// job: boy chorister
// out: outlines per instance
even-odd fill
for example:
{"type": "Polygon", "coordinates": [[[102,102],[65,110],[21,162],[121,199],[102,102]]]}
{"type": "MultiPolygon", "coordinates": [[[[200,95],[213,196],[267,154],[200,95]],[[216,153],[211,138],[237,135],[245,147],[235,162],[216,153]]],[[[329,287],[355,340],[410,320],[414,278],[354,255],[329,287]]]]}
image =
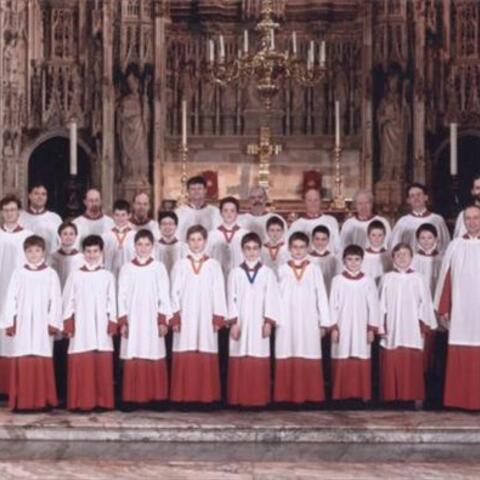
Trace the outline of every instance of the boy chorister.
{"type": "Polygon", "coordinates": [[[156,251],[155,253],[157,260],[163,263],[170,275],[174,265],[178,260],[186,255],[187,247],[185,243],[179,240],[176,234],[178,223],[178,218],[175,212],[171,211],[159,212],[158,220],[160,231],[160,237],[156,245],[156,251]]]}
{"type": "Polygon", "coordinates": [[[312,230],[312,245],[310,250],[308,260],[319,266],[322,272],[326,289],[328,294],[330,293],[331,285],[333,279],[337,274],[341,272],[341,263],[338,257],[329,250],[330,234],[329,228],[323,225],[319,225],[312,230]]]}
{"type": "Polygon", "coordinates": [[[242,249],[245,260],[241,265],[233,269],[228,280],[228,316],[231,327],[230,333],[227,400],[230,405],[251,406],[263,406],[271,401],[271,391],[270,336],[272,332],[272,326],[278,322],[280,317],[279,306],[280,298],[276,276],[270,268],[262,264],[260,260],[261,246],[261,238],[255,233],[247,233],[242,240],[242,249]]]}
{"type": "Polygon", "coordinates": [[[123,266],[120,274],[118,302],[119,308],[119,322],[121,326],[121,337],[120,357],[123,361],[123,381],[122,398],[124,402],[144,403],[165,400],[168,396],[168,381],[166,359],[165,336],[168,331],[167,320],[171,317],[170,288],[168,274],[164,265],[154,259],[154,236],[148,229],[138,230],[135,236],[135,258],[123,266]]]}
{"type": "Polygon", "coordinates": [[[202,225],[193,225],[187,231],[187,240],[189,251],[186,258],[179,260],[174,267],[172,274],[172,305],[174,316],[171,322],[173,333],[173,352],[172,361],[171,400],[178,402],[195,402],[210,403],[220,400],[220,386],[218,352],[218,330],[224,326],[226,314],[225,284],[220,263],[206,255],[207,231],[202,225]]]}
{"type": "Polygon", "coordinates": [[[135,231],[131,226],[129,222],[130,216],[130,206],[128,202],[124,200],[116,200],[113,206],[113,213],[114,227],[101,235],[104,242],[104,262],[105,268],[113,273],[116,280],[123,265],[131,261],[135,255],[134,241],[135,231]]]}
{"type": "Polygon", "coordinates": [[[285,221],[275,214],[266,221],[266,240],[263,246],[261,255],[263,263],[274,271],[277,276],[279,267],[288,261],[289,257],[288,247],[286,244],[284,239],[285,235],[285,221]]]}
{"type": "Polygon", "coordinates": [[[384,274],[392,269],[392,261],[390,252],[385,248],[386,238],[386,228],[383,222],[374,219],[367,227],[367,246],[364,255],[362,265],[362,271],[367,275],[374,279],[378,286],[380,282],[381,278],[384,274]]]}
{"type": "Polygon", "coordinates": [[[392,252],[394,267],[394,271],[388,273],[382,278],[380,294],[382,327],[384,331],[380,341],[380,388],[382,400],[420,401],[424,400],[424,362],[423,357],[424,337],[427,330],[436,328],[436,321],[430,292],[423,276],[411,268],[412,258],[412,251],[410,245],[405,243],[400,243],[394,247],[392,252]]]}
{"type": "Polygon", "coordinates": [[[59,249],[51,254],[49,261],[50,261],[50,265],[58,274],[62,288],[64,287],[70,273],[79,269],[84,263],[84,258],[83,253],[78,251],[75,247],[77,241],[78,231],[76,225],[70,222],[63,222],[58,229],[58,233],[61,245],[59,249]]]}
{"type": "Polygon", "coordinates": [[[8,289],[1,326],[10,338],[11,344],[11,366],[9,392],[9,407],[13,410],[38,410],[58,405],[57,399],[53,359],[53,336],[62,329],[61,312],[61,290],[58,276],[54,270],[45,264],[45,241],[37,235],[32,235],[25,240],[24,247],[27,263],[13,272],[8,289]]]}
{"type": "Polygon", "coordinates": [[[83,239],[82,244],[85,261],[80,269],[71,273],[67,280],[63,295],[64,307],[64,333],[69,339],[67,367],[67,408],[71,410],[91,410],[97,407],[108,409],[114,408],[113,373],[113,344],[112,337],[117,331],[115,280],[112,273],[105,269],[102,264],[103,239],[97,235],[90,235],[83,239]]]}
{"type": "Polygon", "coordinates": [[[378,334],[380,323],[378,291],[374,279],[361,272],[363,253],[362,247],[355,245],[345,247],[343,254],[345,268],[343,272],[334,278],[330,298],[330,311],[332,323],[338,327],[331,334],[332,343],[331,347],[333,390],[332,396],[333,400],[354,398],[368,401],[371,397],[371,346],[376,332],[378,334]]]}
{"type": "Polygon", "coordinates": [[[222,219],[222,224],[215,229],[209,232],[207,251],[211,258],[216,259],[221,265],[226,279],[231,270],[242,263],[243,259],[241,244],[242,237],[248,232],[237,224],[240,205],[238,200],[233,197],[225,197],[220,202],[220,212],[222,219]]]}
{"type": "Polygon", "coordinates": [[[329,329],[333,327],[330,317],[327,295],[321,270],[307,259],[308,237],[304,232],[294,232],[289,239],[289,248],[292,259],[279,269],[281,301],[281,322],[275,332],[275,356],[276,360],[274,398],[275,402],[289,402],[300,403],[308,401],[318,402],[324,400],[324,387],[322,367],[321,336],[329,329]]]}

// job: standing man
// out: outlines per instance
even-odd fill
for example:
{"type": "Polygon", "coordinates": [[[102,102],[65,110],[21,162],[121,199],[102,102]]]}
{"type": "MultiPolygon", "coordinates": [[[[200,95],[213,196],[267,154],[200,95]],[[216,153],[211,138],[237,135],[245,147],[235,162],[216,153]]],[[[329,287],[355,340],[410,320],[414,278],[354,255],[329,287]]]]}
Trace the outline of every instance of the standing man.
{"type": "Polygon", "coordinates": [[[391,228],[387,219],[373,213],[374,199],[372,192],[366,189],[357,191],[354,199],[355,209],[355,215],[347,219],[342,226],[340,236],[342,249],[349,245],[354,244],[359,245],[363,249],[367,248],[368,227],[372,221],[380,221],[385,227],[385,242],[387,245],[391,234],[391,228]]]}
{"type": "Polygon", "coordinates": [[[100,236],[114,227],[114,222],[112,218],[102,213],[102,201],[100,192],[96,189],[91,189],[86,192],[84,199],[85,212],[72,221],[77,227],[78,230],[77,245],[81,245],[84,238],[90,235],[98,235],[100,236]]]}
{"type": "Polygon", "coordinates": [[[289,231],[289,235],[290,235],[296,232],[302,232],[306,234],[310,237],[315,227],[322,225],[328,228],[330,234],[328,250],[333,253],[338,253],[340,250],[340,239],[338,222],[335,217],[322,213],[321,202],[321,196],[319,191],[315,188],[311,188],[306,191],[304,196],[305,208],[305,214],[291,224],[289,231]]]}
{"type": "Polygon", "coordinates": [[[28,199],[29,203],[27,209],[20,212],[19,222],[23,227],[40,236],[45,240],[46,246],[46,259],[52,253],[58,249],[59,245],[58,227],[62,224],[62,218],[54,212],[47,210],[46,206],[48,199],[48,192],[44,184],[38,183],[31,186],[28,193],[28,199]]]}
{"type": "Polygon", "coordinates": [[[398,243],[406,243],[410,245],[413,251],[416,251],[416,231],[422,224],[429,223],[436,227],[438,234],[438,248],[440,253],[444,253],[450,240],[450,234],[443,217],[435,213],[430,212],[427,207],[428,199],[428,192],[426,186],[420,183],[412,183],[407,190],[407,202],[411,209],[410,213],[403,216],[398,220],[393,229],[390,242],[390,248],[394,248],[398,243]]]}
{"type": "MultiPolygon", "coordinates": [[[[265,189],[259,186],[254,186],[249,193],[249,203],[250,211],[244,214],[239,215],[238,221],[239,225],[249,232],[257,233],[264,242],[266,239],[266,225],[268,220],[273,216],[279,217],[279,215],[272,212],[268,212],[266,207],[267,203],[267,197],[265,189]]],[[[287,225],[284,221],[285,231],[287,230],[287,225]]]]}
{"type": "MultiPolygon", "coordinates": [[[[480,175],[473,176],[472,183],[471,194],[473,201],[474,205],[480,206],[480,175]]],[[[464,209],[459,214],[456,221],[454,233],[454,238],[461,237],[466,233],[466,229],[464,219],[464,209]]]]}
{"type": "Polygon", "coordinates": [[[149,196],[144,192],[140,192],[135,195],[133,199],[132,210],[132,215],[130,221],[134,230],[138,231],[141,229],[149,230],[154,236],[154,240],[159,240],[160,234],[158,222],[150,217],[150,213],[151,205],[149,196]]]}
{"type": "Polygon", "coordinates": [[[478,295],[478,285],[480,285],[480,206],[473,205],[464,210],[464,219],[466,234],[453,240],[446,251],[443,261],[435,297],[435,306],[440,316],[440,324],[448,329],[448,342],[447,363],[444,396],[444,402],[446,406],[480,411],[480,295],[478,295]]]}
{"type": "Polygon", "coordinates": [[[186,233],[189,227],[196,225],[200,225],[209,231],[221,225],[222,219],[218,207],[206,204],[207,183],[202,176],[195,176],[187,180],[187,204],[178,207],[175,211],[178,217],[179,222],[178,227],[178,240],[186,242],[186,233]]]}

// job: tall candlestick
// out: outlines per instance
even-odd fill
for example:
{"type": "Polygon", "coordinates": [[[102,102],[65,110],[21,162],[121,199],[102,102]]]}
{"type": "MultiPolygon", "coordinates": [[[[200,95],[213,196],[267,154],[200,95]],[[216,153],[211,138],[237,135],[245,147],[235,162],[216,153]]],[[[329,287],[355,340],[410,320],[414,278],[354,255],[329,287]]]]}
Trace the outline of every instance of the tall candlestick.
{"type": "Polygon", "coordinates": [[[77,151],[77,125],[76,121],[72,120],[70,124],[69,134],[70,142],[70,161],[69,165],[70,169],[70,175],[74,176],[78,174],[77,151]]]}
{"type": "Polygon", "coordinates": [[[326,59],[326,45],[325,41],[322,41],[320,47],[320,66],[322,69],[325,65],[326,59]]]}
{"type": "Polygon", "coordinates": [[[457,148],[457,127],[458,127],[457,123],[450,123],[450,173],[453,177],[458,174],[458,169],[457,148]]]}
{"type": "Polygon", "coordinates": [[[294,30],[292,33],[292,46],[293,54],[296,55],[297,53],[297,38],[296,33],[294,30]]]}
{"type": "Polygon", "coordinates": [[[225,59],[225,50],[224,39],[223,35],[220,35],[219,39],[220,53],[220,59],[223,60],[225,59]]]}
{"type": "Polygon", "coordinates": [[[186,100],[182,100],[182,147],[186,149],[187,143],[187,109],[186,100]]]}
{"type": "Polygon", "coordinates": [[[248,53],[249,41],[248,34],[248,30],[245,29],[244,32],[244,47],[243,45],[244,53],[246,54],[248,53]]]}
{"type": "Polygon", "coordinates": [[[214,61],[214,41],[211,39],[210,38],[208,42],[209,50],[209,59],[210,63],[213,63],[214,61]]]}
{"type": "Polygon", "coordinates": [[[274,50],[275,48],[274,31],[273,27],[270,31],[270,44],[271,50],[274,50]]]}
{"type": "Polygon", "coordinates": [[[340,147],[340,104],[339,100],[336,100],[335,103],[335,145],[336,147],[340,147]]]}

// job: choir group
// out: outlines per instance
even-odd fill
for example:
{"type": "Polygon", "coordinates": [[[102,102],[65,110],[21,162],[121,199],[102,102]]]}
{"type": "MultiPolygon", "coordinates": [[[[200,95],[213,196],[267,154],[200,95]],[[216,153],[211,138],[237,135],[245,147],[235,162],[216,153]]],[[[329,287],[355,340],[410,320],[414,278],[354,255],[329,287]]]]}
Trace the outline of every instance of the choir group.
{"type": "Polygon", "coordinates": [[[239,215],[239,201],[233,197],[222,198],[218,207],[205,204],[206,184],[202,177],[192,177],[187,183],[188,203],[172,211],[161,211],[157,220],[149,219],[149,197],[140,192],[131,205],[123,199],[114,203],[111,217],[103,214],[100,193],[93,189],[85,194],[85,214],[68,222],[46,209],[47,191],[43,185],[33,185],[29,192],[29,207],[23,211],[16,196],[5,196],[0,202],[2,225],[0,232],[0,393],[8,395],[10,409],[17,411],[41,409],[58,406],[57,390],[58,374],[65,376],[67,408],[71,410],[112,409],[115,405],[115,370],[121,372],[121,401],[130,405],[167,401],[210,404],[222,400],[221,378],[226,365],[225,400],[230,406],[261,407],[273,402],[286,403],[322,402],[326,399],[324,375],[327,364],[332,400],[355,399],[367,402],[372,398],[372,372],[378,371],[380,400],[420,402],[425,399],[425,381],[436,360],[438,332],[448,338],[443,404],[448,407],[480,410],[480,224],[480,177],[473,179],[473,203],[459,214],[452,241],[443,217],[427,210],[428,194],[423,184],[410,184],[406,198],[411,210],[391,227],[387,219],[373,213],[373,196],[367,191],[358,192],[355,199],[355,213],[340,226],[334,216],[322,213],[320,192],[311,188],[304,195],[306,214],[288,226],[282,217],[266,210],[265,191],[256,187],[250,194],[250,212],[239,215]],[[379,351],[372,366],[372,345],[379,351]]]}

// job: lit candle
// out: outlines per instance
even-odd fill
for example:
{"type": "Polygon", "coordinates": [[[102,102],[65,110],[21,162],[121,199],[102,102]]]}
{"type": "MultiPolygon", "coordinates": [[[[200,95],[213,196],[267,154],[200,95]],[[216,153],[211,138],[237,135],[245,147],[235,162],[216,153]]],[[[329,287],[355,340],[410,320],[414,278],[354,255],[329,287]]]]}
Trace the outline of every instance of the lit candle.
{"type": "Polygon", "coordinates": [[[70,124],[69,139],[70,137],[70,175],[74,176],[78,174],[77,153],[77,125],[76,121],[72,120],[70,124]]]}
{"type": "Polygon", "coordinates": [[[458,174],[458,170],[457,147],[457,123],[450,123],[450,175],[454,176],[458,174]]]}
{"type": "Polygon", "coordinates": [[[340,147],[340,104],[339,100],[336,100],[335,103],[335,145],[336,147],[340,147]]]}
{"type": "Polygon", "coordinates": [[[322,41],[320,47],[320,66],[322,69],[325,65],[326,59],[326,45],[325,41],[322,41]]]}
{"type": "Polygon", "coordinates": [[[243,49],[245,54],[249,53],[248,52],[249,43],[248,34],[248,30],[245,29],[244,32],[244,44],[243,49]]]}
{"type": "Polygon", "coordinates": [[[214,41],[211,39],[210,38],[208,43],[209,45],[209,59],[210,63],[213,63],[214,61],[214,41]]]}
{"type": "Polygon", "coordinates": [[[293,54],[296,55],[297,53],[297,38],[296,33],[294,30],[292,33],[292,46],[293,54]]]}
{"type": "Polygon", "coordinates": [[[186,148],[187,144],[187,109],[186,100],[182,100],[182,147],[186,148]]]}
{"type": "Polygon", "coordinates": [[[224,60],[225,58],[225,50],[224,39],[223,35],[220,35],[219,39],[220,53],[220,60],[224,60]]]}
{"type": "Polygon", "coordinates": [[[271,50],[274,50],[275,48],[274,34],[274,30],[273,28],[270,30],[271,50]]]}

